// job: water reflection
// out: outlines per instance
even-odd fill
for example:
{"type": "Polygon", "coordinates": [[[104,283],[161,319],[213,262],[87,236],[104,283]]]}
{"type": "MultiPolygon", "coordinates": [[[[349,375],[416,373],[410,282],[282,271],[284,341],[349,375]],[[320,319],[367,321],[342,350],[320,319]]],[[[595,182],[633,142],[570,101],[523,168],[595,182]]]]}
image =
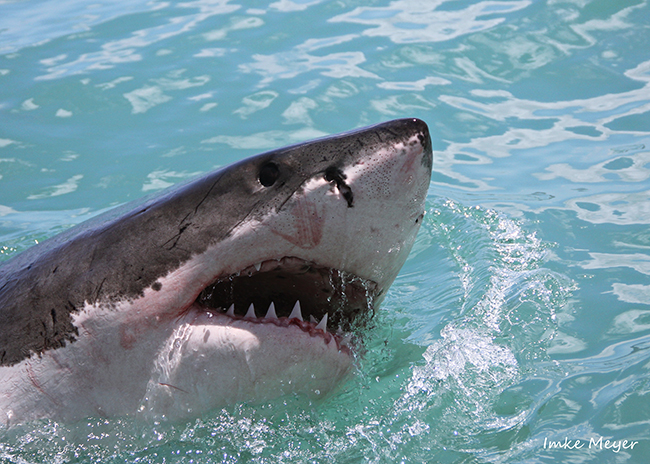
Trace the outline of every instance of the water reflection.
{"type": "Polygon", "coordinates": [[[546,173],[540,173],[535,175],[541,180],[551,180],[558,177],[562,177],[572,182],[581,183],[607,182],[613,180],[627,182],[640,182],[650,178],[650,151],[642,152],[606,160],[595,164],[585,169],[577,169],[566,163],[554,164],[549,166],[545,169],[546,173]]]}
{"type": "Polygon", "coordinates": [[[451,141],[445,149],[437,153],[436,162],[437,181],[443,184],[450,184],[459,189],[481,191],[505,187],[503,178],[474,178],[466,174],[463,165],[479,165],[515,155],[535,159],[534,165],[539,166],[540,160],[572,159],[570,162],[551,162],[543,170],[529,173],[541,182],[537,188],[551,193],[563,202],[563,206],[576,212],[581,219],[595,223],[609,222],[619,224],[648,223],[650,219],[649,191],[630,191],[633,186],[623,187],[616,182],[629,184],[646,182],[650,176],[650,153],[646,149],[648,132],[614,130],[610,127],[622,119],[650,111],[648,76],[649,62],[644,62],[624,74],[633,80],[644,83],[640,88],[624,92],[605,94],[586,99],[546,102],[519,98],[505,90],[472,90],[469,97],[441,95],[440,100],[461,112],[474,115],[477,120],[491,120],[504,129],[501,133],[473,138],[469,142],[451,141]],[[575,195],[583,189],[570,188],[561,180],[576,184],[607,184],[599,188],[605,193],[591,192],[587,195],[575,195]]]}
{"type": "MultiPolygon", "coordinates": [[[[610,332],[620,334],[628,334],[650,330],[650,310],[645,310],[635,309],[620,314],[615,317],[610,332]]],[[[650,286],[636,285],[614,284],[614,289],[621,300],[632,303],[650,304],[650,286]]]]}
{"type": "Polygon", "coordinates": [[[143,192],[158,190],[170,187],[182,180],[197,176],[202,172],[188,172],[186,171],[180,172],[164,170],[155,170],[147,175],[147,179],[142,188],[143,192]]]}
{"type": "Polygon", "coordinates": [[[650,255],[642,253],[633,253],[629,254],[617,253],[608,253],[590,252],[589,255],[591,259],[588,261],[581,264],[584,269],[609,269],[617,267],[627,267],[643,274],[650,275],[650,255]]]}
{"type": "Polygon", "coordinates": [[[260,150],[269,149],[301,142],[307,140],[322,137],[329,134],[318,130],[309,128],[294,130],[279,130],[259,132],[248,135],[239,136],[235,135],[219,135],[202,141],[203,144],[208,144],[221,143],[237,149],[251,149],[260,150]]]}
{"type": "Polygon", "coordinates": [[[323,0],[279,0],[281,1],[274,2],[269,5],[269,8],[278,10],[282,12],[302,11],[313,5],[320,3],[323,0]]]}
{"type": "Polygon", "coordinates": [[[650,224],[650,190],[641,192],[627,193],[623,192],[607,193],[581,197],[569,200],[565,203],[566,207],[576,212],[578,217],[583,220],[596,224],[610,223],[622,225],[641,224],[650,224]]]}
{"type": "Polygon", "coordinates": [[[28,8],[24,8],[20,2],[14,5],[10,2],[2,2],[3,13],[0,17],[0,54],[12,53],[26,47],[44,43],[69,34],[87,32],[97,25],[123,15],[154,11],[164,6],[166,3],[147,0],[139,0],[97,3],[92,4],[85,0],[72,0],[63,2],[56,0],[48,0],[31,4],[28,8]],[[51,21],[55,16],[58,21],[51,21]]]}
{"type": "Polygon", "coordinates": [[[235,110],[233,114],[237,114],[243,119],[247,119],[252,114],[266,108],[279,96],[278,92],[270,90],[264,90],[243,98],[241,107],[235,110]]]}
{"type": "Polygon", "coordinates": [[[182,69],[171,73],[166,77],[152,80],[151,83],[127,93],[122,94],[132,106],[132,114],[143,113],[156,106],[165,103],[173,98],[164,93],[167,91],[175,91],[202,86],[210,81],[210,76],[205,75],[188,78],[182,77],[186,70],[182,69]]]}
{"type": "MultiPolygon", "coordinates": [[[[84,53],[70,61],[67,54],[44,60],[43,64],[47,67],[47,73],[36,78],[40,80],[53,79],[93,71],[107,69],[130,62],[142,61],[143,57],[140,51],[144,48],[182,34],[194,31],[198,24],[215,15],[221,15],[231,13],[239,9],[239,5],[228,5],[229,0],[198,0],[178,4],[177,8],[186,8],[190,11],[198,9],[198,13],[183,15],[179,13],[169,19],[166,23],[152,27],[135,30],[129,37],[108,41],[100,46],[100,50],[84,53]]],[[[245,22],[237,21],[226,28],[208,34],[207,40],[223,38],[229,30],[251,27],[257,27],[263,23],[257,18],[248,18],[245,22]]],[[[152,4],[157,8],[163,8],[169,5],[164,2],[152,4]]]]}
{"type": "MultiPolygon", "coordinates": [[[[579,264],[583,269],[599,269],[608,270],[616,268],[628,268],[645,275],[650,275],[650,255],[642,253],[613,253],[589,252],[590,260],[579,264]]],[[[650,285],[634,284],[619,282],[613,282],[611,286],[611,291],[621,302],[646,305],[650,304],[650,285]]],[[[610,332],[617,333],[632,333],[650,328],[650,324],[643,320],[647,320],[646,311],[633,310],[617,315],[610,332]],[[621,330],[626,327],[627,332],[621,330]]],[[[629,277],[624,273],[618,272],[618,280],[630,281],[633,277],[629,277]]]]}
{"type": "Polygon", "coordinates": [[[41,192],[41,193],[29,195],[27,198],[29,200],[34,200],[63,195],[76,191],[80,182],[83,178],[85,176],[81,174],[77,174],[68,179],[64,182],[60,184],[50,187],[41,192]]]}
{"type": "Polygon", "coordinates": [[[344,35],[336,37],[330,37],[323,39],[309,39],[288,51],[283,51],[269,55],[255,54],[252,57],[254,61],[250,63],[240,65],[240,70],[245,73],[250,73],[254,72],[260,74],[263,78],[258,86],[263,87],[278,79],[291,79],[302,74],[318,70],[324,76],[339,79],[347,77],[381,79],[377,75],[360,67],[367,59],[362,51],[353,51],[335,52],[323,55],[321,50],[325,48],[339,45],[355,39],[356,35],[344,35]]]}
{"type": "Polygon", "coordinates": [[[587,99],[551,102],[538,101],[518,98],[508,91],[502,90],[471,90],[473,98],[442,95],[439,100],[458,110],[500,122],[510,121],[510,128],[502,134],[475,139],[468,143],[453,143],[444,152],[453,154],[469,152],[487,154],[491,157],[503,157],[510,156],[513,150],[533,149],[571,140],[604,141],[616,132],[607,126],[619,118],[650,111],[650,101],[647,97],[650,91],[650,87],[646,84],[641,88],[622,93],[601,95],[587,99]],[[522,127],[513,127],[517,121],[526,122],[522,127]],[[546,122],[545,126],[540,127],[539,122],[546,122]]]}
{"type": "Polygon", "coordinates": [[[349,12],[333,17],[328,21],[335,22],[347,22],[373,26],[364,30],[363,35],[370,36],[384,36],[397,43],[432,42],[448,41],[463,35],[474,33],[491,28],[503,22],[505,18],[496,16],[520,10],[532,4],[529,0],[508,2],[490,1],[479,2],[457,10],[445,0],[436,0],[425,2],[415,2],[404,0],[392,1],[387,7],[359,7],[349,12]]]}

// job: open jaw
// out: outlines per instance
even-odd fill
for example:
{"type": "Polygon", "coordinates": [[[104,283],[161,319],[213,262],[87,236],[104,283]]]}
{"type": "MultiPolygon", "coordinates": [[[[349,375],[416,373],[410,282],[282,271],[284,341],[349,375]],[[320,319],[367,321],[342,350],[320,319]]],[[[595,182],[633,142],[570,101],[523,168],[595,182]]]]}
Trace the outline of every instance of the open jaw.
{"type": "Polygon", "coordinates": [[[327,344],[333,338],[340,349],[346,347],[349,339],[348,333],[364,325],[373,315],[375,301],[381,292],[376,283],[340,270],[328,268],[296,257],[286,257],[279,259],[267,260],[248,267],[234,274],[218,278],[200,293],[196,301],[199,307],[208,312],[215,312],[227,315],[233,319],[265,324],[273,324],[279,327],[297,326],[314,336],[323,336],[327,344]]]}

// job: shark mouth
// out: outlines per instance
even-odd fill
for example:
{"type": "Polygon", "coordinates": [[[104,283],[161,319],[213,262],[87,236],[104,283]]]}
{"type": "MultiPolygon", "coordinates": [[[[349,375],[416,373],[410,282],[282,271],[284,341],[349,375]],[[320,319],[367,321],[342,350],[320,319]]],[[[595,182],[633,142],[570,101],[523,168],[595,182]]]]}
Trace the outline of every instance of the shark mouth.
{"type": "Polygon", "coordinates": [[[244,319],[252,322],[271,323],[280,326],[297,325],[309,333],[321,331],[325,338],[334,335],[339,343],[344,334],[364,325],[374,314],[374,302],[381,292],[375,282],[363,279],[343,271],[326,267],[294,257],[263,261],[234,274],[219,278],[201,292],[196,302],[207,311],[216,311],[236,319],[244,319]]]}

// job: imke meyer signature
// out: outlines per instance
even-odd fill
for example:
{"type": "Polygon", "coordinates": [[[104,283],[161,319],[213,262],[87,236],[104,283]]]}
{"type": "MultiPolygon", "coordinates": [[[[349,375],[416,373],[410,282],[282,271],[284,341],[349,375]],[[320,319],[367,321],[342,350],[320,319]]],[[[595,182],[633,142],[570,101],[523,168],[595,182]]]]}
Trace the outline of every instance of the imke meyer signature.
{"type": "Polygon", "coordinates": [[[589,441],[577,439],[569,439],[566,436],[563,441],[554,441],[544,437],[544,449],[579,450],[585,448],[589,449],[610,450],[616,453],[620,452],[622,450],[632,449],[640,442],[629,440],[604,440],[603,437],[595,438],[590,438],[589,441]]]}

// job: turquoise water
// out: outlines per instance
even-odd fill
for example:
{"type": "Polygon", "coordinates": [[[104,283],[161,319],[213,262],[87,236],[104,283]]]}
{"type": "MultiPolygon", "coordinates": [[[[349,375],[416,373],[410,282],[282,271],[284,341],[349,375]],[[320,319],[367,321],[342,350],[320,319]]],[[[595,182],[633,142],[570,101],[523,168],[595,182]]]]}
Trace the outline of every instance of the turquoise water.
{"type": "Polygon", "coordinates": [[[427,201],[428,213],[411,256],[383,304],[355,376],[336,393],[316,404],[294,397],[260,405],[240,405],[182,424],[149,424],[130,419],[88,419],[73,425],[44,421],[0,431],[1,462],[239,462],[642,463],[650,453],[650,49],[650,6],[644,0],[358,1],[281,0],[270,3],[232,0],[95,2],[91,1],[0,1],[0,255],[2,260],[99,212],[257,152],[397,117],[420,117],[430,125],[435,150],[434,173],[427,201]]]}

